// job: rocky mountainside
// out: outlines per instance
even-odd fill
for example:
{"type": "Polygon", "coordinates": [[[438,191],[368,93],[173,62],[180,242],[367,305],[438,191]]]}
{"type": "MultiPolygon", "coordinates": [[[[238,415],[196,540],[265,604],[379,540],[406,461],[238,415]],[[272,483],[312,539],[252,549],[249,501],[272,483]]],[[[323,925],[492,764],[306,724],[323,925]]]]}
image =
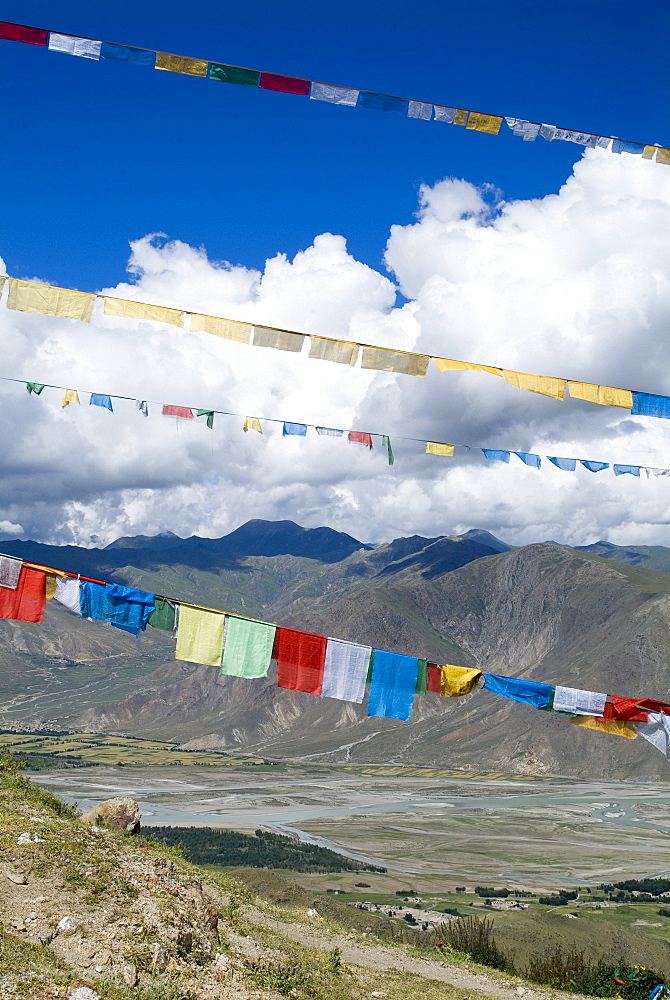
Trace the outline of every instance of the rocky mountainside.
{"type": "MultiPolygon", "coordinates": [[[[284,624],[446,662],[478,666],[494,672],[622,694],[669,698],[670,575],[547,543],[512,549],[485,533],[471,532],[462,537],[404,538],[370,549],[361,546],[334,563],[289,553],[270,556],[201,550],[210,562],[198,565],[181,556],[181,546],[95,549],[95,575],[284,624]]],[[[177,740],[191,748],[223,748],[272,756],[325,761],[387,762],[585,776],[585,759],[590,778],[667,777],[667,761],[643,740],[633,742],[577,730],[563,718],[479,692],[455,702],[433,696],[418,698],[410,723],[367,718],[362,707],[276,689],[273,679],[252,682],[219,676],[215,669],[174,661],[171,637],[149,630],[137,640],[102,623],[82,622],[51,602],[42,627],[1,621],[0,670],[1,726],[19,722],[177,740]]],[[[63,549],[52,555],[34,543],[11,543],[31,547],[32,558],[64,566],[63,549]]]]}

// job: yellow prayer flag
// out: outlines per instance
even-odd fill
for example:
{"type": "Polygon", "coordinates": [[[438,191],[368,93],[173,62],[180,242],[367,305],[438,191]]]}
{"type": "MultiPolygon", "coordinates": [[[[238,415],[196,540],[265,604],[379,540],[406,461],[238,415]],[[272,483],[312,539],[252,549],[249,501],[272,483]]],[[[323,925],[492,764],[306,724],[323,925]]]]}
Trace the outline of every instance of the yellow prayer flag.
{"type": "Polygon", "coordinates": [[[295,352],[301,352],[306,335],[260,326],[254,326],[254,331],[253,342],[254,346],[266,347],[281,350],[295,352]]]}
{"type": "Polygon", "coordinates": [[[224,614],[191,607],[181,604],[179,610],[175,659],[212,666],[221,666],[223,647],[225,616],[224,614]]]}
{"type": "Polygon", "coordinates": [[[262,429],[260,421],[257,417],[251,417],[247,416],[244,423],[243,430],[246,432],[250,430],[254,430],[262,434],[262,429]]]}
{"type": "Polygon", "coordinates": [[[649,159],[649,160],[653,159],[654,154],[656,151],[657,147],[652,145],[646,145],[644,149],[642,154],[642,158],[649,159]]]}
{"type": "Polygon", "coordinates": [[[90,323],[96,296],[92,294],[15,279],[10,279],[7,307],[13,310],[61,317],[90,323]]]}
{"type": "Polygon", "coordinates": [[[175,55],[169,53],[157,52],[156,55],[155,68],[159,70],[163,70],[202,77],[207,76],[208,66],[208,62],[200,59],[175,55]]]}
{"type": "Polygon", "coordinates": [[[535,375],[519,372],[503,370],[503,375],[508,383],[524,390],[548,396],[563,401],[566,387],[566,381],[558,378],[535,375]]]}
{"type": "Polygon", "coordinates": [[[454,456],[455,445],[446,443],[442,443],[427,441],[426,446],[425,453],[444,456],[454,456]]]}
{"type": "Polygon", "coordinates": [[[467,370],[478,371],[483,371],[498,376],[502,376],[502,369],[495,367],[435,357],[432,358],[439,372],[443,372],[448,370],[463,371],[467,370]]]}
{"type": "Polygon", "coordinates": [[[476,668],[467,668],[451,665],[438,665],[441,679],[440,694],[444,697],[459,697],[467,695],[473,691],[482,675],[482,671],[476,668]]]}
{"type": "Polygon", "coordinates": [[[454,124],[461,126],[466,126],[467,124],[469,112],[463,109],[456,109],[455,112],[454,124]]]}
{"type": "Polygon", "coordinates": [[[173,325],[184,328],[184,312],[180,310],[148,304],[136,301],[105,296],[104,301],[104,314],[112,317],[146,320],[173,325]]]}
{"type": "Polygon", "coordinates": [[[358,357],[359,345],[355,343],[311,336],[310,343],[309,357],[338,363],[347,364],[353,367],[356,363],[358,357]]]}
{"type": "Polygon", "coordinates": [[[190,320],[190,332],[205,332],[223,338],[246,344],[249,344],[252,328],[252,324],[237,322],[202,314],[192,314],[190,320]]]}
{"type": "Polygon", "coordinates": [[[46,573],[45,590],[45,595],[47,600],[54,598],[56,591],[57,582],[58,578],[56,574],[52,573],[46,573]]]}
{"type": "Polygon", "coordinates": [[[591,716],[575,716],[570,719],[571,724],[585,728],[609,733],[629,739],[633,739],[637,738],[638,734],[628,721],[622,720],[607,720],[591,716]]]}
{"type": "Polygon", "coordinates": [[[80,402],[78,391],[73,389],[66,389],[62,404],[63,408],[67,406],[71,403],[75,403],[79,404],[80,402]]]}
{"type": "Polygon", "coordinates": [[[361,368],[378,370],[405,374],[420,377],[425,377],[427,371],[430,358],[427,356],[405,352],[399,352],[383,348],[363,347],[361,368]]]}
{"type": "Polygon", "coordinates": [[[469,115],[466,127],[469,129],[473,129],[495,135],[498,135],[502,122],[502,117],[494,116],[471,111],[469,115]]]}
{"type": "Polygon", "coordinates": [[[656,153],[656,163],[666,164],[670,164],[670,148],[658,147],[656,153]]]}
{"type": "Polygon", "coordinates": [[[633,404],[632,394],[630,390],[621,389],[587,383],[568,381],[569,391],[571,397],[585,400],[591,402],[609,406],[614,406],[631,409],[633,404]]]}

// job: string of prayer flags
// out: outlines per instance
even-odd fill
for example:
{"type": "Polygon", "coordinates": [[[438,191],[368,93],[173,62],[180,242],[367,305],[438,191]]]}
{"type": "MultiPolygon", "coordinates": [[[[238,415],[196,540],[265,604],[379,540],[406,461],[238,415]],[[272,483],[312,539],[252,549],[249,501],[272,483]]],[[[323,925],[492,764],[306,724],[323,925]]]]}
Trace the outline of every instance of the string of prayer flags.
{"type": "Polygon", "coordinates": [[[96,393],[91,393],[90,398],[89,405],[105,408],[112,412],[113,412],[113,408],[111,398],[109,395],[96,393]]]}
{"type": "Polygon", "coordinates": [[[66,389],[62,404],[63,408],[67,407],[70,403],[75,403],[80,404],[79,396],[77,390],[71,389],[66,389]]]}
{"type": "Polygon", "coordinates": [[[223,651],[225,617],[223,613],[201,609],[181,604],[179,611],[175,657],[179,660],[217,667],[221,666],[223,651]]]}
{"type": "Polygon", "coordinates": [[[278,672],[278,686],[286,689],[320,695],[322,690],[327,639],[317,635],[281,627],[276,630],[273,654],[273,658],[277,660],[278,672]]]}
{"type": "Polygon", "coordinates": [[[359,443],[371,449],[373,448],[372,436],[367,432],[349,431],[348,436],[348,441],[351,443],[359,443]]]}
{"type": "Polygon", "coordinates": [[[235,617],[227,616],[226,621],[223,654],[221,665],[221,674],[251,679],[260,678],[267,675],[272,655],[276,631],[276,626],[235,617]]]}
{"type": "Polygon", "coordinates": [[[418,674],[418,658],[382,650],[373,649],[371,665],[372,670],[368,700],[367,716],[377,716],[408,721],[412,711],[418,674]]]}
{"type": "Polygon", "coordinates": [[[246,416],[243,428],[244,432],[246,432],[250,430],[254,430],[261,434],[263,433],[260,420],[256,417],[252,417],[246,416]]]}
{"type": "Polygon", "coordinates": [[[321,694],[323,696],[359,704],[363,701],[365,694],[365,687],[372,651],[372,647],[331,638],[327,639],[321,694]]]}

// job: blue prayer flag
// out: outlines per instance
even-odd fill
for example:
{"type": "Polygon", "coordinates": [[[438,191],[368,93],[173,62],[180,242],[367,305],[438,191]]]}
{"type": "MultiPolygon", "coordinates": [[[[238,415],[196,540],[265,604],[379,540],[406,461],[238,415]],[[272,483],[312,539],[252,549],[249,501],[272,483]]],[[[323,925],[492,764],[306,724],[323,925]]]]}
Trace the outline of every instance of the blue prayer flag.
{"type": "Polygon", "coordinates": [[[101,60],[114,60],[155,67],[156,51],[148,50],[106,42],[102,42],[100,57],[101,60]]]}
{"type": "Polygon", "coordinates": [[[378,110],[387,111],[394,111],[402,113],[406,115],[409,109],[409,100],[388,95],[370,92],[361,91],[358,97],[357,106],[378,110]]]}
{"type": "Polygon", "coordinates": [[[541,465],[541,460],[538,454],[516,452],[515,454],[528,466],[534,468],[539,469],[541,465]]]}
{"type": "Polygon", "coordinates": [[[631,411],[631,415],[643,415],[670,419],[670,397],[644,393],[640,392],[632,392],[633,404],[631,411]]]}
{"type": "Polygon", "coordinates": [[[109,622],[118,628],[136,635],[146,628],[147,619],[155,607],[155,595],[120,585],[103,585],[83,580],[80,585],[80,607],[82,616],[109,622]]]}
{"type": "Polygon", "coordinates": [[[613,468],[614,474],[618,476],[626,474],[630,474],[639,477],[641,467],[629,465],[614,464],[613,468]]]}
{"type": "Polygon", "coordinates": [[[537,708],[546,708],[550,703],[554,689],[552,685],[492,674],[484,672],[484,688],[508,699],[533,705],[537,708]]]}
{"type": "Polygon", "coordinates": [[[487,459],[492,461],[496,460],[508,463],[511,454],[507,451],[493,449],[481,448],[482,452],[487,459]]]}
{"type": "Polygon", "coordinates": [[[418,658],[382,650],[374,649],[372,656],[372,673],[367,712],[369,716],[392,718],[408,721],[412,710],[418,674],[418,658]]]}
{"type": "Polygon", "coordinates": [[[564,458],[547,456],[548,460],[560,469],[564,471],[575,471],[576,467],[576,460],[571,458],[564,458]]]}
{"type": "Polygon", "coordinates": [[[295,435],[300,436],[306,436],[307,429],[307,425],[299,423],[284,422],[283,427],[283,436],[295,435]]]}
{"type": "Polygon", "coordinates": [[[644,144],[614,138],[612,144],[611,152],[620,154],[622,152],[626,152],[632,154],[642,154],[645,148],[644,144]]]}
{"type": "Polygon", "coordinates": [[[92,393],[90,399],[90,405],[106,408],[111,412],[113,412],[111,397],[104,394],[92,393]]]}
{"type": "Polygon", "coordinates": [[[600,462],[584,460],[580,460],[581,464],[590,471],[594,473],[601,471],[605,469],[609,468],[609,464],[600,462]]]}

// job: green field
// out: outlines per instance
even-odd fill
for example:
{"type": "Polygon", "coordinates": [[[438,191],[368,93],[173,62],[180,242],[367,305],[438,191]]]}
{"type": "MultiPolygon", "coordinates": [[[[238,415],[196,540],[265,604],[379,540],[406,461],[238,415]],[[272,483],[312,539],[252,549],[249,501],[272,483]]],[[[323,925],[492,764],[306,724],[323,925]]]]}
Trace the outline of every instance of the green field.
{"type": "Polygon", "coordinates": [[[29,767],[32,759],[47,767],[57,767],[59,761],[65,764],[122,766],[195,765],[220,766],[259,765],[265,763],[261,757],[235,757],[223,753],[180,750],[172,743],[128,737],[81,733],[58,735],[47,735],[0,733],[0,749],[19,757],[26,757],[29,767]]]}

